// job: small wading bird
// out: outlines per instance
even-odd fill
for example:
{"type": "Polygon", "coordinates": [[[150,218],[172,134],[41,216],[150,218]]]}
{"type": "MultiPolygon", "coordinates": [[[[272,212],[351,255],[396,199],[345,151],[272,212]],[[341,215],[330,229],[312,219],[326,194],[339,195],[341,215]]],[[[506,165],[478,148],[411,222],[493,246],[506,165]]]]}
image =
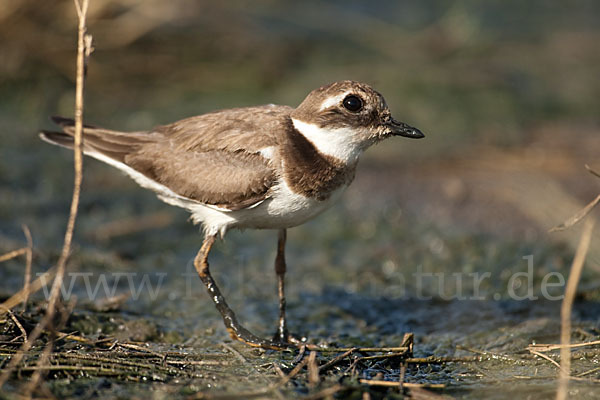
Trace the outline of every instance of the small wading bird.
{"type": "MultiPolygon", "coordinates": [[[[319,88],[311,92],[297,108],[271,105],[223,110],[189,118],[144,132],[121,132],[84,125],[83,153],[122,170],[143,187],[152,190],[166,203],[184,208],[191,212],[193,221],[203,225],[204,241],[194,261],[194,265],[223,319],[226,327],[232,337],[253,346],[281,349],[299,341],[288,333],[285,312],[284,275],[286,270],[285,255],[286,229],[299,225],[321,213],[336,201],[353,180],[359,156],[370,146],[392,136],[425,137],[418,129],[393,119],[383,97],[368,85],[353,81],[340,81],[319,88]],[[275,271],[278,279],[279,317],[277,332],[272,340],[259,338],[241,326],[211,276],[207,259],[215,240],[232,228],[279,229],[275,271]]],[[[43,140],[69,148],[73,148],[74,122],[70,119],[53,117],[64,132],[43,131],[40,135],[43,140]]]]}

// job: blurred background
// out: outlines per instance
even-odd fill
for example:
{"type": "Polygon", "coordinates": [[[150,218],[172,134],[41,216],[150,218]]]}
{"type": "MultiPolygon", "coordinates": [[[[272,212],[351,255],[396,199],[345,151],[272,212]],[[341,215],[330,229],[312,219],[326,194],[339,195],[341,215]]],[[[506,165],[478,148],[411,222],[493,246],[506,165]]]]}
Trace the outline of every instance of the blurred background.
{"type": "MultiPolygon", "coordinates": [[[[533,257],[532,290],[539,295],[544,277],[553,271],[567,276],[581,227],[549,235],[548,230],[576,212],[600,192],[600,180],[585,171],[584,164],[600,171],[600,2],[590,1],[289,1],[91,0],[88,25],[96,46],[89,63],[85,99],[85,123],[121,130],[142,130],[216,109],[272,103],[296,106],[313,89],[335,80],[352,79],[369,83],[384,95],[395,117],[421,129],[427,138],[417,141],[394,138],[370,150],[361,161],[355,182],[340,204],[312,222],[289,231],[288,251],[290,324],[295,331],[325,340],[353,340],[378,344],[398,344],[403,332],[415,331],[419,354],[453,355],[457,343],[498,351],[520,349],[533,341],[557,341],[559,302],[510,301],[510,278],[515,272],[528,271],[527,256],[533,257]],[[483,303],[457,302],[457,290],[471,290],[473,283],[450,280],[425,282],[425,292],[441,302],[420,301],[414,272],[447,274],[491,273],[480,287],[483,303]]],[[[75,77],[76,17],[72,1],[5,0],[0,3],[0,249],[2,253],[25,245],[21,224],[31,227],[35,248],[34,272],[44,271],[56,261],[62,241],[72,189],[72,154],[39,141],[37,131],[52,128],[49,115],[73,116],[75,77]]],[[[112,168],[86,158],[83,192],[70,271],[102,273],[149,273],[153,284],[168,271],[157,297],[145,295],[121,305],[115,325],[88,324],[95,300],[85,298],[85,284],[77,281],[73,290],[80,295],[73,329],[86,333],[108,332],[128,338],[180,342],[209,337],[218,342],[228,337],[198,278],[183,279],[202,239],[183,211],[165,205],[112,168]]],[[[276,315],[275,277],[271,270],[277,236],[272,232],[232,232],[211,255],[214,274],[249,327],[266,336],[276,315]]],[[[581,340],[597,337],[600,244],[595,233],[580,290],[580,304],[575,316],[581,340]]],[[[24,260],[16,259],[1,265],[0,296],[7,297],[21,287],[24,260]]],[[[456,379],[457,371],[447,371],[446,379],[456,379]]],[[[526,283],[512,289],[522,294],[526,283]]],[[[485,375],[494,382],[497,370],[485,375]]]]}
{"type": "MultiPolygon", "coordinates": [[[[355,312],[357,299],[373,298],[374,310],[383,295],[391,300],[414,296],[411,272],[492,272],[481,288],[488,300],[505,299],[510,273],[527,270],[526,256],[533,255],[536,294],[543,276],[555,270],[566,276],[579,235],[579,227],[563,233],[548,234],[548,229],[569,217],[600,192],[600,180],[585,171],[584,164],[600,171],[600,2],[590,1],[313,1],[290,1],[91,0],[88,23],[95,47],[87,70],[85,122],[119,130],[141,130],[216,109],[269,103],[298,105],[310,90],[335,80],[352,79],[369,83],[384,95],[395,117],[421,129],[427,136],[422,141],[390,140],[370,150],[361,162],[356,181],[339,205],[316,220],[290,231],[289,254],[291,317],[326,336],[336,322],[336,332],[350,332],[368,312],[355,312]],[[332,288],[337,300],[346,299],[342,318],[329,309],[315,317],[301,304],[312,303],[312,312],[329,299],[332,288]]],[[[0,252],[23,246],[22,222],[31,228],[36,249],[35,270],[46,270],[56,259],[64,230],[72,184],[72,154],[39,141],[37,131],[52,128],[49,115],[73,116],[76,18],[72,1],[4,0],[0,5],[0,252]]],[[[84,184],[71,269],[75,271],[186,271],[201,239],[184,212],[165,205],[108,166],[86,159],[84,184]]],[[[275,234],[271,232],[232,233],[213,255],[214,268],[238,308],[247,312],[250,326],[259,330],[276,314],[275,295],[271,265],[275,249],[275,234]],[[245,297],[234,293],[244,287],[245,297]]],[[[180,280],[169,276],[165,282],[170,291],[153,300],[128,303],[129,310],[170,320],[157,330],[181,329],[188,334],[213,323],[222,339],[219,319],[198,281],[193,283],[198,296],[184,301],[180,280]]],[[[375,316],[358,327],[379,327],[359,333],[385,341],[381,334],[405,330],[465,333],[458,325],[473,318],[473,307],[451,309],[458,316],[435,328],[419,322],[419,314],[433,309],[414,307],[416,315],[400,314],[384,328],[375,316]]],[[[522,305],[497,309],[492,301],[486,317],[495,322],[489,328],[510,327],[534,317],[522,305]]],[[[597,299],[600,246],[595,234],[581,289],[584,299],[597,299]]],[[[22,284],[22,259],[2,265],[2,295],[9,295],[22,284]]],[[[554,316],[538,328],[546,334],[556,334],[554,316]]],[[[438,298],[442,287],[453,290],[452,281],[430,289],[438,298]]],[[[522,333],[525,345],[536,333],[529,328],[522,333]]],[[[490,342],[485,335],[474,341],[490,342]]]]}

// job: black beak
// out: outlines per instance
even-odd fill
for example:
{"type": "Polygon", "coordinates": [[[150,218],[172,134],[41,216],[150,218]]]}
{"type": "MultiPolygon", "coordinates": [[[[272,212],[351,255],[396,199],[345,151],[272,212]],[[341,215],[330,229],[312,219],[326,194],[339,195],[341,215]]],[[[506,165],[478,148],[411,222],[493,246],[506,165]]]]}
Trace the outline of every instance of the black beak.
{"type": "Polygon", "coordinates": [[[386,125],[390,130],[390,134],[393,135],[402,136],[410,138],[417,139],[424,138],[425,136],[420,130],[409,125],[405,123],[397,121],[392,118],[386,125]]]}

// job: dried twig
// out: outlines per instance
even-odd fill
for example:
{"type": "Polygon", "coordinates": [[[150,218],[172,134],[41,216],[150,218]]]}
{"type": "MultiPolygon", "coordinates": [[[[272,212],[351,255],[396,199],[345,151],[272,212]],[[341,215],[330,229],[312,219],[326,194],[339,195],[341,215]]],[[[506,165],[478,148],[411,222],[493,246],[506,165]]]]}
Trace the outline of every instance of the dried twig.
{"type": "Polygon", "coordinates": [[[586,342],[580,343],[570,343],[565,345],[561,344],[531,344],[526,348],[529,350],[534,350],[540,352],[545,352],[560,349],[564,347],[570,348],[576,348],[589,346],[600,345],[600,339],[595,341],[586,342]]]}
{"type": "Polygon", "coordinates": [[[560,367],[559,363],[552,359],[548,356],[542,353],[530,349],[529,351],[533,354],[550,362],[557,367],[560,368],[560,367]]]}
{"type": "Polygon", "coordinates": [[[427,357],[413,357],[403,360],[407,363],[412,364],[439,364],[453,362],[477,362],[482,361],[482,357],[480,356],[451,357],[442,357],[431,356],[427,357]]]}
{"type": "Polygon", "coordinates": [[[27,303],[30,291],[31,271],[32,267],[33,255],[33,242],[32,238],[31,233],[27,225],[23,224],[22,228],[27,241],[26,262],[23,291],[24,295],[23,302],[23,310],[26,311],[27,303]]]}
{"type": "Polygon", "coordinates": [[[53,278],[55,274],[56,269],[57,268],[53,267],[45,273],[38,277],[35,281],[31,283],[28,290],[22,289],[18,292],[13,295],[1,304],[0,305],[0,315],[6,312],[7,309],[11,309],[24,301],[29,295],[34,293],[41,289],[44,285],[45,286],[48,280],[53,278]]]}
{"type": "Polygon", "coordinates": [[[27,248],[21,248],[9,252],[4,254],[0,256],[0,262],[8,261],[9,260],[15,258],[24,254],[26,254],[27,250],[27,248]]]}
{"type": "Polygon", "coordinates": [[[113,345],[119,347],[133,350],[145,353],[151,354],[158,357],[163,357],[163,354],[161,354],[147,348],[131,343],[125,343],[117,342],[113,345]]]}
{"type": "Polygon", "coordinates": [[[405,333],[402,340],[401,345],[403,347],[407,347],[407,356],[412,356],[413,354],[414,340],[414,334],[412,333],[405,333]]]}
{"type": "Polygon", "coordinates": [[[289,374],[284,377],[279,383],[279,387],[284,385],[292,379],[306,366],[308,362],[308,358],[304,358],[291,370],[289,374]]]}
{"type": "Polygon", "coordinates": [[[597,205],[600,201],[600,194],[595,199],[574,215],[564,222],[550,229],[549,232],[553,232],[560,231],[567,229],[575,225],[589,214],[597,205]]]}
{"type": "Polygon", "coordinates": [[[351,348],[353,349],[348,350],[341,354],[335,357],[319,367],[319,372],[321,373],[336,365],[351,354],[356,351],[356,348],[351,348]]]}
{"type": "Polygon", "coordinates": [[[70,212],[64,239],[63,247],[56,268],[56,275],[51,289],[45,316],[36,326],[29,336],[29,340],[23,344],[19,352],[15,353],[8,365],[0,376],[0,388],[4,385],[16,367],[33,344],[50,323],[55,315],[57,302],[59,301],[60,291],[65,273],[67,260],[70,253],[75,223],[78,209],[81,187],[83,168],[82,152],[83,110],[84,71],[87,57],[91,51],[89,47],[91,41],[89,35],[86,35],[86,18],[89,0],[74,0],[79,22],[78,27],[77,70],[75,107],[74,163],[74,184],[70,212]]]}
{"type": "Polygon", "coordinates": [[[323,347],[316,345],[307,344],[306,347],[307,349],[312,351],[329,352],[340,352],[347,351],[351,350],[359,352],[404,352],[410,350],[408,346],[394,347],[342,347],[338,348],[334,347],[323,347]]]}
{"type": "MultiPolygon", "coordinates": [[[[561,231],[569,228],[576,224],[588,215],[597,205],[600,201],[600,195],[599,195],[582,209],[563,223],[556,226],[550,229],[549,232],[561,231]]],[[[600,178],[600,173],[592,170],[590,166],[586,164],[585,167],[590,173],[600,178]]]]}
{"type": "Polygon", "coordinates": [[[597,177],[599,177],[600,179],[600,173],[594,170],[588,165],[586,163],[585,167],[588,171],[589,172],[597,177]]]}
{"type": "Polygon", "coordinates": [[[309,387],[313,387],[317,386],[320,380],[319,375],[319,370],[318,365],[316,360],[317,352],[311,351],[309,354],[307,366],[308,372],[308,381],[309,387]]]}
{"type": "MultiPolygon", "coordinates": [[[[15,325],[20,330],[21,334],[21,335],[13,339],[14,340],[15,340],[22,336],[23,337],[23,341],[26,342],[28,341],[27,333],[23,326],[10,309],[5,309],[5,312],[7,312],[9,316],[12,320],[15,325]]],[[[1,307],[3,308],[3,306],[0,306],[1,307]]]]}
{"type": "Polygon", "coordinates": [[[417,383],[402,382],[394,382],[390,381],[376,380],[360,379],[359,382],[371,386],[398,387],[402,385],[402,387],[409,388],[431,388],[440,389],[445,388],[445,384],[429,384],[425,383],[421,384],[417,383]]]}
{"type": "Polygon", "coordinates": [[[583,232],[572,264],[561,308],[561,345],[563,346],[560,350],[561,360],[559,378],[559,383],[556,400],[565,400],[568,396],[568,383],[570,374],[571,358],[570,348],[566,346],[570,343],[571,331],[571,313],[577,287],[591,239],[594,223],[588,220],[584,226],[583,232]]]}
{"type": "MultiPolygon", "coordinates": [[[[220,345],[233,354],[244,364],[248,365],[252,368],[256,375],[260,377],[266,384],[270,383],[270,381],[257,369],[255,365],[249,362],[239,351],[235,349],[231,346],[225,343],[223,343],[220,345]]],[[[281,394],[278,390],[278,385],[275,384],[270,386],[273,397],[282,398],[281,394]]]]}
{"type": "Polygon", "coordinates": [[[38,386],[43,374],[44,374],[48,371],[43,369],[43,367],[49,364],[50,357],[52,352],[53,346],[57,333],[66,323],[75,305],[76,300],[72,297],[67,307],[62,308],[60,311],[60,320],[56,327],[52,326],[51,327],[50,337],[45,347],[36,364],[40,369],[36,370],[23,390],[25,397],[30,398],[32,393],[38,386]]]}

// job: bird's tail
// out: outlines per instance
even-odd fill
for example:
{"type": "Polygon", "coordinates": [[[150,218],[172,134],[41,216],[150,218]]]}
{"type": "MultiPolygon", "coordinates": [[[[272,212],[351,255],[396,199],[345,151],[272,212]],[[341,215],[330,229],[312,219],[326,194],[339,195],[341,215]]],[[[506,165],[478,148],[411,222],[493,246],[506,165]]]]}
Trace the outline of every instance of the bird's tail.
{"type": "MultiPolygon", "coordinates": [[[[98,156],[106,157],[123,164],[126,155],[138,149],[140,145],[152,141],[152,136],[144,132],[132,132],[128,133],[110,130],[87,125],[84,125],[83,134],[83,152],[100,159],[98,156]]],[[[74,143],[75,125],[74,120],[53,115],[52,120],[62,128],[63,132],[51,131],[40,131],[40,138],[49,143],[73,149],[74,143]]]]}

